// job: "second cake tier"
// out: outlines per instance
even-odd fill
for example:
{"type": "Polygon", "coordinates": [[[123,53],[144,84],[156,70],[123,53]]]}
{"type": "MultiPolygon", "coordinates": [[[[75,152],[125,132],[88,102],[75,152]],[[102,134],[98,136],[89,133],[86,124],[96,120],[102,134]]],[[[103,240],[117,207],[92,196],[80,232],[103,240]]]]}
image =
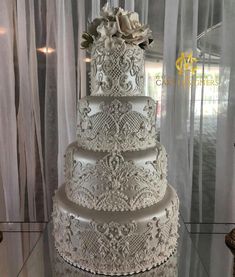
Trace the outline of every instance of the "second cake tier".
{"type": "Polygon", "coordinates": [[[164,196],[167,184],[166,176],[167,166],[167,159],[164,147],[157,142],[155,147],[150,149],[132,152],[121,152],[113,151],[109,153],[97,152],[82,149],[76,142],[68,146],[65,157],[65,170],[66,192],[67,196],[72,202],[91,209],[109,211],[115,211],[134,210],[150,206],[159,202],[164,196]]]}
{"type": "Polygon", "coordinates": [[[121,151],[132,151],[154,147],[156,140],[156,136],[155,119],[156,113],[155,111],[156,105],[153,99],[149,97],[143,96],[121,97],[89,96],[78,101],[78,123],[77,130],[78,142],[83,148],[98,151],[110,151],[114,149],[121,151]]]}

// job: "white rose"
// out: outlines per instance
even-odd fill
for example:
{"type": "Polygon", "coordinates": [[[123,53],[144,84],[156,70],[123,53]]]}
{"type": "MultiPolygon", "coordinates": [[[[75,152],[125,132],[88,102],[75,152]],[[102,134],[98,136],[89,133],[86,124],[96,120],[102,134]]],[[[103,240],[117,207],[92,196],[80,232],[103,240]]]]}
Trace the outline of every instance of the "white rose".
{"type": "Polygon", "coordinates": [[[146,47],[149,43],[149,39],[151,38],[151,33],[150,29],[146,26],[141,24],[139,21],[139,17],[137,13],[133,12],[123,15],[122,12],[120,12],[116,14],[116,18],[118,31],[122,36],[122,37],[126,42],[131,43],[138,45],[142,43],[146,44],[146,47]]]}
{"type": "Polygon", "coordinates": [[[110,49],[114,47],[117,43],[119,44],[123,42],[123,40],[115,36],[114,36],[117,32],[117,23],[112,21],[108,21],[106,22],[102,22],[102,23],[99,27],[98,25],[97,31],[100,35],[100,39],[104,41],[104,44],[106,49],[110,49]]]}
{"type": "Polygon", "coordinates": [[[103,8],[101,12],[101,18],[97,18],[92,21],[88,26],[88,32],[83,35],[85,41],[81,43],[83,48],[88,48],[92,44],[94,40],[100,39],[103,40],[107,48],[113,48],[115,39],[115,43],[120,43],[120,44],[124,42],[136,44],[145,49],[152,41],[151,31],[147,26],[143,25],[139,22],[139,17],[138,13],[125,11],[121,8],[111,8],[108,2],[103,8]]]}
{"type": "Polygon", "coordinates": [[[137,13],[129,13],[123,14],[120,10],[116,15],[116,20],[119,32],[124,35],[128,35],[132,33],[136,30],[142,27],[139,21],[139,17],[137,13]]]}
{"type": "Polygon", "coordinates": [[[103,22],[97,27],[97,31],[100,35],[102,37],[108,37],[112,36],[117,33],[117,23],[112,21],[106,21],[108,22],[103,22]]]}
{"type": "Polygon", "coordinates": [[[151,34],[152,34],[149,28],[141,28],[141,29],[134,31],[132,34],[125,38],[126,39],[130,38],[128,39],[139,40],[140,38],[140,41],[142,37],[143,40],[149,40],[147,39],[151,38],[151,34]]]}

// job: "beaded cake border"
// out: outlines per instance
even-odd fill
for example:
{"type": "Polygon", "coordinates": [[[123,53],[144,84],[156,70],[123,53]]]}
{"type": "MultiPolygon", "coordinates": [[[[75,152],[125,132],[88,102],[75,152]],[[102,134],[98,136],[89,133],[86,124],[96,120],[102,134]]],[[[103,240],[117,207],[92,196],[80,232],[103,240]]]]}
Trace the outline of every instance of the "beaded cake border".
{"type": "Polygon", "coordinates": [[[177,252],[178,243],[177,241],[174,248],[170,253],[170,255],[162,260],[162,261],[155,263],[150,267],[138,271],[134,271],[129,273],[120,273],[114,274],[116,273],[111,274],[105,273],[101,271],[94,271],[85,267],[81,266],[77,263],[73,262],[63,254],[62,253],[61,254],[59,250],[55,245],[55,248],[58,253],[64,260],[66,262],[72,266],[74,266],[74,267],[85,271],[94,274],[98,274],[106,276],[128,276],[136,274],[145,272],[162,265],[167,262],[170,258],[171,257],[177,252]]]}

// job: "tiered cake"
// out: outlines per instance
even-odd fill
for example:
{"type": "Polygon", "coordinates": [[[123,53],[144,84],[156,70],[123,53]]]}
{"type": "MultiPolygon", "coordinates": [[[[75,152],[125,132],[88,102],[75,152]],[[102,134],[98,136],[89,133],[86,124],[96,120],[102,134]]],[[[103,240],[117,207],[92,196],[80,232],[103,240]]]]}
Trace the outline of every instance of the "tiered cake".
{"type": "Polygon", "coordinates": [[[56,193],[54,200],[54,211],[53,215],[55,243],[57,250],[64,259],[74,265],[91,272],[109,275],[124,275],[144,271],[160,264],[167,260],[174,251],[177,243],[178,215],[179,202],[175,191],[167,182],[167,159],[164,147],[156,140],[155,119],[155,102],[149,97],[143,96],[144,66],[144,49],[151,41],[151,33],[148,27],[140,24],[136,13],[126,12],[119,8],[112,9],[105,5],[101,13],[101,18],[96,19],[89,25],[88,32],[83,34],[84,41],[81,46],[91,48],[91,95],[78,101],[78,112],[77,141],[68,146],[65,156],[65,184],[60,187],[56,193]]]}

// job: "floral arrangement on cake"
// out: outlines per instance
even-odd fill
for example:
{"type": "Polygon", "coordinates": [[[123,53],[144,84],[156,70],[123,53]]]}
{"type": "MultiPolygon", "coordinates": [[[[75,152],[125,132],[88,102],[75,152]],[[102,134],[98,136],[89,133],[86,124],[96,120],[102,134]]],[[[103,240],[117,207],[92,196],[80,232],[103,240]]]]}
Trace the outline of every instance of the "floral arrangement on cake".
{"type": "Polygon", "coordinates": [[[121,43],[125,42],[131,44],[138,45],[140,48],[145,49],[153,42],[152,33],[148,26],[144,25],[139,22],[139,17],[138,13],[126,11],[121,8],[113,8],[107,3],[102,9],[100,14],[101,18],[95,18],[92,22],[88,23],[88,27],[87,32],[82,33],[82,38],[85,40],[81,42],[81,47],[84,49],[88,49],[92,46],[94,42],[100,40],[104,41],[106,48],[111,48],[117,43],[123,44],[121,43]]]}

